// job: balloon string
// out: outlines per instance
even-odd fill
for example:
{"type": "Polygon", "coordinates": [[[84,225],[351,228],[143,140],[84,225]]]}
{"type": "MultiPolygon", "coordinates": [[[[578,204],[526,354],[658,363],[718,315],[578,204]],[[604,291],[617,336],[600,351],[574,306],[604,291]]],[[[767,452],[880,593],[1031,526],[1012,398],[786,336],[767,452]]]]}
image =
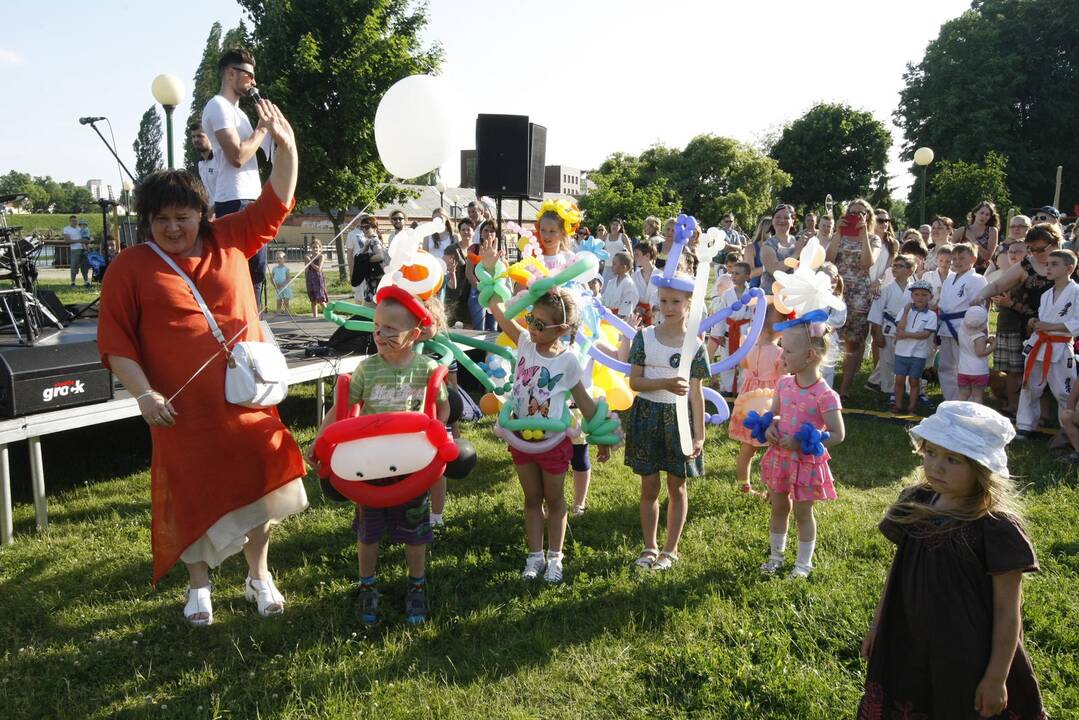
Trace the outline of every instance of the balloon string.
{"type": "Polygon", "coordinates": [[[243,327],[218,350],[198,368],[195,372],[172,396],[168,398],[166,402],[170,403],[200,374],[221,354],[228,351],[228,345],[237,339],[241,334],[247,330],[249,324],[245,323],[243,327]]]}

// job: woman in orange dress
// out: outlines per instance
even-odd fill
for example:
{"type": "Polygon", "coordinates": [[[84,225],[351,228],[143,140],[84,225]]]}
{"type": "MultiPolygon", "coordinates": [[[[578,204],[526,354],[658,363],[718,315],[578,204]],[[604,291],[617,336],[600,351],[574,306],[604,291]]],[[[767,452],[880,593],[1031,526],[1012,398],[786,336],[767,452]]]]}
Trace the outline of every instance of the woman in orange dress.
{"type": "MultiPolygon", "coordinates": [[[[189,287],[147,243],[124,250],[111,264],[102,288],[98,341],[102,359],[135,398],[150,429],[153,445],[151,479],[153,578],[155,584],[180,559],[190,575],[184,617],[195,626],[213,622],[208,570],[242,549],[249,567],[244,593],[264,617],[283,613],[284,601],[269,572],[267,556],[271,525],[308,506],[302,479],[305,472],[301,451],[274,409],[250,409],[226,402],[224,393],[225,357],[189,287]],[[212,356],[213,360],[196,376],[196,372],[212,356]]],[[[293,131],[274,104],[258,101],[259,125],[269,131],[277,145],[272,173],[258,200],[240,212],[209,221],[207,192],[196,176],[182,170],[159,171],[144,179],[137,192],[140,237],[156,243],[193,280],[228,341],[263,340],[246,260],[273,237],[292,208],[297,176],[297,155],[293,131]]]]}

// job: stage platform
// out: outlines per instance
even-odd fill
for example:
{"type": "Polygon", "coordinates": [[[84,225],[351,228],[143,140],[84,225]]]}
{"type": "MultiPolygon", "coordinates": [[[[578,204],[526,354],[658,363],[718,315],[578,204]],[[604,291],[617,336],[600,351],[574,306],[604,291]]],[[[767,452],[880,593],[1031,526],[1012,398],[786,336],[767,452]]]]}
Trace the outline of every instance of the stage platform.
{"type": "MultiPolygon", "coordinates": [[[[37,529],[41,531],[48,527],[47,498],[41,448],[42,438],[47,435],[134,417],[140,414],[136,400],[116,382],[115,396],[111,401],[4,420],[0,420],[0,543],[7,545],[14,541],[9,456],[9,444],[25,440],[29,443],[31,482],[37,529]]],[[[335,324],[320,318],[266,314],[262,317],[269,325],[288,362],[290,385],[316,381],[316,422],[320,422],[325,412],[325,381],[342,373],[351,373],[365,356],[356,354],[336,357],[308,358],[304,356],[304,347],[328,339],[337,328],[335,324]]],[[[94,341],[97,333],[96,318],[78,319],[61,330],[49,330],[39,338],[38,344],[49,345],[94,341]]],[[[493,343],[497,334],[484,332],[457,331],[493,343]]],[[[0,346],[11,345],[4,337],[0,346]]]]}

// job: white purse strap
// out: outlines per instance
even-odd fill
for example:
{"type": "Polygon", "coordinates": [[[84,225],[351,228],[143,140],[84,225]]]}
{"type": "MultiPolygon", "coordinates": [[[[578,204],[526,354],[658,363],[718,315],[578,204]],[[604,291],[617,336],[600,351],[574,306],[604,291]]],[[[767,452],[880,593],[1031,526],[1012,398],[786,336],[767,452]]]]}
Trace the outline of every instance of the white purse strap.
{"type": "Polygon", "coordinates": [[[214,318],[206,303],[191,278],[176,264],[174,260],[153,241],[148,241],[146,244],[166,262],[177,275],[181,277],[188,286],[207,321],[216,340],[229,352],[228,346],[220,327],[214,318]]]}

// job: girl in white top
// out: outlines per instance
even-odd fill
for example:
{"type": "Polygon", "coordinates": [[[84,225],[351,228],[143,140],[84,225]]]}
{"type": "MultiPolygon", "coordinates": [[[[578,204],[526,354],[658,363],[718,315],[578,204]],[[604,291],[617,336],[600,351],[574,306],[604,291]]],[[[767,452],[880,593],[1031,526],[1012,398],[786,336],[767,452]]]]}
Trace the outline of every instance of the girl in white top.
{"type": "Polygon", "coordinates": [[[623,252],[619,252],[612,257],[612,263],[614,274],[610,281],[606,282],[603,287],[602,298],[603,306],[609,309],[619,317],[624,319],[629,317],[637,307],[638,301],[638,291],[633,279],[628,275],[632,262],[629,255],[623,252]]]}
{"type": "Polygon", "coordinates": [[[988,385],[990,368],[988,359],[996,345],[996,337],[988,335],[988,314],[983,306],[971,306],[966,312],[959,330],[958,345],[959,352],[958,371],[958,399],[982,404],[984,388],[988,385]]]}
{"type": "Polygon", "coordinates": [[[636,311],[642,326],[650,326],[653,322],[653,316],[658,310],[659,302],[658,287],[651,283],[651,278],[656,269],[654,262],[657,252],[656,246],[649,242],[638,244],[634,251],[634,260],[637,267],[632,276],[633,281],[638,293],[638,302],[636,311]]]}
{"type": "Polygon", "coordinates": [[[605,286],[614,274],[613,265],[613,258],[617,253],[622,252],[632,255],[632,248],[629,236],[623,232],[624,226],[622,220],[614,217],[610,222],[609,234],[604,241],[604,247],[610,258],[604,265],[602,277],[605,286]]]}

